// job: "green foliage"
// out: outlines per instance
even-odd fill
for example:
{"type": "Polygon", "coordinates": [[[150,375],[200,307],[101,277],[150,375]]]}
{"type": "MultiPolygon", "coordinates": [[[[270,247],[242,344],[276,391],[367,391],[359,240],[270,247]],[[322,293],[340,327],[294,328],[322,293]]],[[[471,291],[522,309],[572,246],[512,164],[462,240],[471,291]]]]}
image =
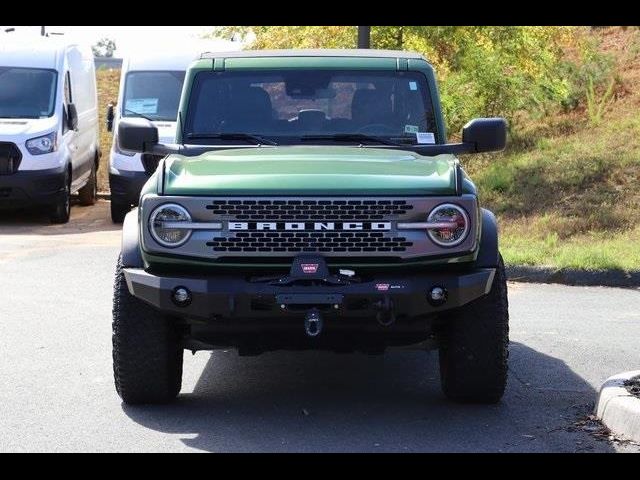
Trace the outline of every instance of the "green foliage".
{"type": "Polygon", "coordinates": [[[587,109],[589,120],[592,125],[598,125],[601,121],[603,117],[605,109],[606,109],[613,99],[613,88],[615,83],[615,79],[611,79],[607,88],[599,98],[597,96],[594,87],[593,79],[590,76],[586,93],[587,109]]]}
{"type": "Polygon", "coordinates": [[[92,51],[94,56],[99,57],[112,57],[117,47],[115,42],[111,39],[105,37],[100,40],[92,46],[92,51]]]}
{"type": "Polygon", "coordinates": [[[501,231],[501,252],[507,264],[514,265],[542,265],[560,268],[573,268],[591,270],[619,269],[625,271],[640,271],[640,250],[628,247],[640,241],[640,229],[620,232],[588,232],[577,235],[568,239],[558,240],[556,234],[550,234],[546,237],[527,236],[516,230],[516,226],[509,225],[501,231]]]}
{"type": "Polygon", "coordinates": [[[615,58],[610,54],[606,54],[600,51],[598,39],[579,29],[574,32],[573,43],[574,53],[573,58],[563,58],[559,67],[559,74],[566,78],[569,88],[567,93],[561,104],[564,109],[568,110],[578,107],[581,101],[586,100],[590,83],[596,89],[608,83],[612,77],[615,67],[615,58]]]}
{"type": "Polygon", "coordinates": [[[232,26],[216,28],[211,36],[218,37],[231,38],[235,35],[245,40],[251,32],[256,37],[251,45],[251,49],[275,49],[298,48],[343,48],[355,46],[357,34],[356,27],[333,26],[261,26],[245,27],[232,26]]]}

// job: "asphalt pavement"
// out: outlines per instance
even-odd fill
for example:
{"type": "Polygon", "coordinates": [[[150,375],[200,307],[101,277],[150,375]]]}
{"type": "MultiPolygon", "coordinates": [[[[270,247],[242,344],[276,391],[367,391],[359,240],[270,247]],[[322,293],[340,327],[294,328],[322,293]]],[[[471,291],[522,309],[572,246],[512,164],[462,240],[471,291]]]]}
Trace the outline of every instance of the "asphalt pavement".
{"type": "Polygon", "coordinates": [[[108,202],[102,200],[94,207],[73,206],[71,223],[61,226],[49,225],[46,218],[33,213],[0,213],[0,401],[0,451],[253,451],[478,452],[639,452],[640,446],[609,439],[589,417],[600,385],[609,375],[639,367],[637,340],[640,336],[640,290],[511,283],[509,292],[511,321],[510,374],[504,401],[491,407],[449,404],[440,392],[437,353],[397,351],[381,357],[350,354],[277,352],[254,357],[240,357],[233,351],[203,352],[185,355],[183,387],[177,402],[169,406],[129,407],[122,404],[113,387],[111,357],[111,304],[113,275],[120,242],[119,227],[109,223],[108,202]]]}

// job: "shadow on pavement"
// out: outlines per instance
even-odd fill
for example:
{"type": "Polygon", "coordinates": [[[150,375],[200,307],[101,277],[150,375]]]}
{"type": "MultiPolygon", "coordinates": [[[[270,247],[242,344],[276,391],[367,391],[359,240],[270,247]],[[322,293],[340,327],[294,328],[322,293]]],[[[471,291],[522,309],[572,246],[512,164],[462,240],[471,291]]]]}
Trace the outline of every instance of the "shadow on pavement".
{"type": "Polygon", "coordinates": [[[596,395],[594,389],[559,359],[541,353],[522,344],[512,342],[509,384],[501,404],[485,406],[452,404],[446,401],[440,390],[437,353],[413,352],[391,352],[384,356],[342,355],[319,352],[292,353],[282,352],[253,357],[238,357],[234,351],[212,353],[192,393],[183,393],[175,404],[167,406],[132,407],[123,405],[124,412],[134,421],[152,430],[179,435],[186,446],[205,451],[577,451],[614,451],[607,443],[595,440],[585,433],[571,429],[573,421],[589,412],[596,395]]]}
{"type": "Polygon", "coordinates": [[[63,235],[121,230],[121,225],[112,223],[110,216],[110,203],[105,200],[99,200],[94,206],[79,206],[77,199],[72,199],[71,220],[67,224],[55,225],[50,223],[48,213],[43,209],[0,210],[0,235],[63,235]]]}

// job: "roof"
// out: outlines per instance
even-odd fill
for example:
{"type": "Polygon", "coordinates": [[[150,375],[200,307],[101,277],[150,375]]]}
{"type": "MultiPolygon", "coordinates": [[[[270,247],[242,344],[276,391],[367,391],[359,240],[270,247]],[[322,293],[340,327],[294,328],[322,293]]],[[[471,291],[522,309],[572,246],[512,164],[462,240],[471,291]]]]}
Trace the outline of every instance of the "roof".
{"type": "Polygon", "coordinates": [[[217,52],[221,52],[238,48],[237,43],[225,40],[193,39],[173,43],[166,39],[157,39],[145,44],[137,46],[125,56],[123,64],[129,71],[144,70],[185,70],[195,60],[199,59],[203,50],[211,49],[217,52]]]}
{"type": "Polygon", "coordinates": [[[147,53],[133,54],[125,58],[122,65],[129,71],[160,70],[169,70],[182,71],[186,70],[190,63],[197,59],[198,55],[193,51],[173,52],[169,53],[164,51],[153,53],[147,53]]]}
{"type": "Polygon", "coordinates": [[[0,42],[0,65],[7,66],[41,68],[50,68],[54,69],[58,68],[58,63],[67,48],[72,47],[80,47],[74,42],[64,41],[64,39],[57,39],[45,37],[27,38],[20,37],[18,38],[0,42]]]}
{"type": "Polygon", "coordinates": [[[225,52],[208,52],[201,55],[201,59],[222,58],[247,58],[270,57],[352,57],[361,58],[365,57],[372,58],[395,58],[418,59],[425,60],[423,56],[415,52],[398,50],[357,49],[283,49],[279,50],[248,50],[225,52]]]}

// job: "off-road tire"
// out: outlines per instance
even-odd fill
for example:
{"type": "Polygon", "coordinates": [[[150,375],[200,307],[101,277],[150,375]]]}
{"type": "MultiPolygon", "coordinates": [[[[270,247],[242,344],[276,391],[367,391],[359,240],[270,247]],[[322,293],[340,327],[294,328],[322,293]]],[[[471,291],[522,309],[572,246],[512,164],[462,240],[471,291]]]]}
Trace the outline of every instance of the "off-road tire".
{"type": "Polygon", "coordinates": [[[497,403],[502,397],[506,386],[508,365],[509,321],[506,276],[503,262],[501,256],[498,264],[490,293],[449,314],[444,320],[439,356],[440,362],[441,385],[444,393],[450,400],[468,403],[497,403]]]}
{"type": "Polygon", "coordinates": [[[114,201],[112,197],[110,206],[111,212],[111,218],[113,223],[119,224],[124,222],[125,217],[130,210],[130,206],[126,203],[114,201]]]}
{"type": "Polygon", "coordinates": [[[64,181],[64,193],[51,208],[49,216],[51,223],[58,224],[63,224],[68,223],[70,217],[71,205],[70,176],[67,171],[64,181]]]}
{"type": "Polygon", "coordinates": [[[85,185],[78,192],[79,200],[81,205],[86,206],[90,206],[95,204],[97,200],[97,169],[95,163],[93,167],[92,167],[89,179],[85,185]]]}
{"type": "Polygon", "coordinates": [[[183,350],[180,346],[178,333],[170,318],[164,316],[150,306],[130,294],[126,285],[121,258],[118,258],[114,286],[112,336],[113,348],[113,366],[116,391],[126,404],[168,403],[177,396],[181,388],[183,357],[183,350]]]}

